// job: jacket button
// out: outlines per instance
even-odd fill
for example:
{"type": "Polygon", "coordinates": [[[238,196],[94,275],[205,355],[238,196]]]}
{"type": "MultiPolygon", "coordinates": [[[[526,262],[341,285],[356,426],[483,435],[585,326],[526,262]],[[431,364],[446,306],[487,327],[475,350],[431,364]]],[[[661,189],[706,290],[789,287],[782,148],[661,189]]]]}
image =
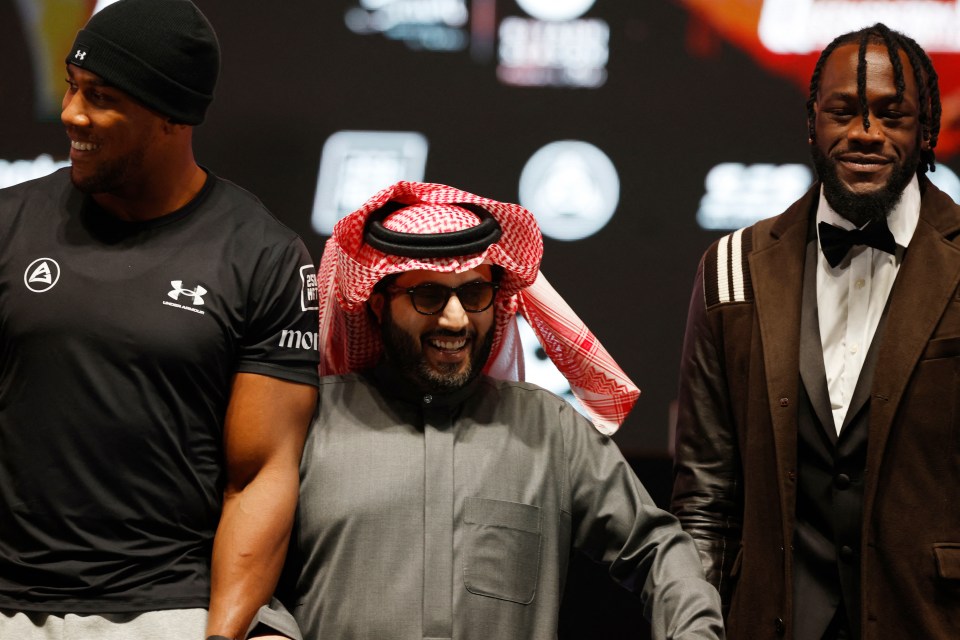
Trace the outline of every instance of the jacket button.
{"type": "Polygon", "coordinates": [[[843,490],[847,489],[851,485],[851,479],[847,474],[841,473],[834,477],[834,486],[839,490],[843,490]]]}
{"type": "Polygon", "coordinates": [[[775,630],[778,635],[784,635],[786,630],[785,625],[782,618],[775,618],[774,624],[775,630]]]}
{"type": "Polygon", "coordinates": [[[840,559],[846,562],[851,562],[854,558],[855,554],[852,548],[846,545],[845,545],[840,548],[839,553],[840,559]]]}
{"type": "Polygon", "coordinates": [[[785,408],[789,406],[789,399],[785,397],[779,399],[779,406],[785,408]]]}

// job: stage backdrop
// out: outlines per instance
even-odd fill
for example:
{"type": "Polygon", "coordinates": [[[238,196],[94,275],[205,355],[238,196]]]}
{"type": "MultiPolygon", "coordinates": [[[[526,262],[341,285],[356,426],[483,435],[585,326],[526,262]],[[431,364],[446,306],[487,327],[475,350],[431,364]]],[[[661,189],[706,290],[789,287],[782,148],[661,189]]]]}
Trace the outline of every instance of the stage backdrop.
{"type": "MultiPolygon", "coordinates": [[[[691,284],[701,251],[725,232],[778,212],[810,184],[805,114],[806,86],[817,53],[835,34],[881,19],[910,33],[933,54],[943,82],[944,120],[936,179],[957,198],[960,186],[953,171],[960,127],[960,3],[951,1],[675,0],[197,0],[217,29],[223,49],[223,71],[215,102],[197,135],[198,156],[204,166],[254,192],[286,223],[302,235],[317,261],[334,222],[380,188],[402,178],[441,182],[493,198],[521,202],[536,214],[547,237],[543,271],[644,392],[616,441],[631,457],[667,455],[683,328],[691,284]]],[[[0,0],[0,186],[43,174],[64,163],[69,149],[57,116],[64,86],[63,61],[76,30],[98,6],[95,0],[0,0]]],[[[563,384],[532,343],[528,351],[528,377],[562,394],[563,384]]]]}

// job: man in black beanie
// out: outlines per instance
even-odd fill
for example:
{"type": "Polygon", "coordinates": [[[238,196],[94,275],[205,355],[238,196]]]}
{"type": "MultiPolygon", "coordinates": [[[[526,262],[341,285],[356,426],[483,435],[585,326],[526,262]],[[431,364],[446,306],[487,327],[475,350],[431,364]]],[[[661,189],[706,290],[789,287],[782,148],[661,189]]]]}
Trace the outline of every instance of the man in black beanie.
{"type": "Polygon", "coordinates": [[[0,421],[0,638],[203,640],[246,637],[259,607],[269,599],[283,560],[298,491],[297,465],[316,398],[316,280],[313,262],[297,235],[279,223],[255,197],[196,164],[192,147],[193,126],[201,123],[212,99],[219,69],[219,45],[210,23],[189,0],[120,0],[93,16],[77,37],[66,59],[67,88],[61,116],[71,144],[71,168],[0,191],[0,421]]]}

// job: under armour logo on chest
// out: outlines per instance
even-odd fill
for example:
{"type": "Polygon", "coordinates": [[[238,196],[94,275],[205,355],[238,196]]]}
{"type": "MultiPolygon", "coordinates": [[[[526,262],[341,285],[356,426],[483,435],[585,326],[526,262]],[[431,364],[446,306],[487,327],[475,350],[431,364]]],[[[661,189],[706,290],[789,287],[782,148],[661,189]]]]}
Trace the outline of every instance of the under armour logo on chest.
{"type": "Polygon", "coordinates": [[[171,281],[171,285],[173,288],[167,295],[174,300],[178,300],[180,295],[188,296],[192,298],[192,303],[197,306],[205,304],[204,303],[202,296],[207,293],[206,289],[199,285],[193,290],[182,288],[183,280],[177,280],[175,281],[171,281]]]}

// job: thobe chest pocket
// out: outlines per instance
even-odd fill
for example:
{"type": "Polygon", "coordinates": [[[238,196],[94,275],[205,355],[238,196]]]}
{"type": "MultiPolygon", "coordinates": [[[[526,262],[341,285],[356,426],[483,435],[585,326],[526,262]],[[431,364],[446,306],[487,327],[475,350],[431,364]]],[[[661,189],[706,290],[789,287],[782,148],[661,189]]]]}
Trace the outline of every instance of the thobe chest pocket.
{"type": "Polygon", "coordinates": [[[463,515],[464,541],[463,569],[465,588],[472,593],[527,605],[533,601],[538,581],[541,540],[541,513],[539,507],[526,504],[479,498],[466,498],[463,515]]]}

